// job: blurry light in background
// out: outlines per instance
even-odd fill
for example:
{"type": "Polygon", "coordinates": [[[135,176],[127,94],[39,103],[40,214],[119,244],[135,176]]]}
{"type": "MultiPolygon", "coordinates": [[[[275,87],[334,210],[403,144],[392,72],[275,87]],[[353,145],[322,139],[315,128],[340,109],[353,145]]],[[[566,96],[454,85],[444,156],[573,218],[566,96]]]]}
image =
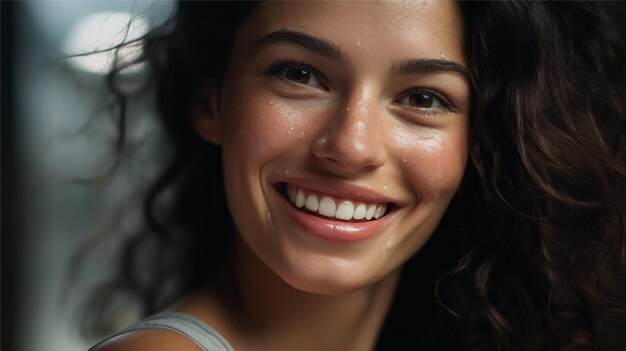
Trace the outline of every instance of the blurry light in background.
{"type": "MultiPolygon", "coordinates": [[[[140,57],[143,49],[141,40],[137,40],[146,34],[149,29],[149,24],[144,18],[125,12],[113,12],[109,11],[92,14],[77,23],[71,30],[65,42],[64,51],[70,57],[68,61],[73,68],[100,75],[106,74],[112,70],[116,61],[118,66],[127,64],[140,57]],[[123,43],[128,43],[118,48],[115,47],[123,43]]],[[[143,70],[145,66],[145,61],[128,66],[121,73],[137,73],[143,70]]]]}

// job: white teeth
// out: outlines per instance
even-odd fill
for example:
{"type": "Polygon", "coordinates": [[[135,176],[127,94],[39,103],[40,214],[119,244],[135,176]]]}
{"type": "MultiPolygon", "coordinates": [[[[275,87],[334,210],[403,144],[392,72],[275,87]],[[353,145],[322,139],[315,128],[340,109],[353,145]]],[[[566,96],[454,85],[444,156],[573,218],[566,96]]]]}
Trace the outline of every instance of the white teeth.
{"type": "Polygon", "coordinates": [[[291,202],[295,204],[296,200],[296,195],[297,191],[292,189],[289,189],[289,197],[291,202]]]}
{"type": "Polygon", "coordinates": [[[297,192],[296,199],[295,203],[296,207],[300,208],[304,206],[305,202],[305,198],[304,194],[302,190],[298,190],[297,192]]]}
{"type": "Polygon", "coordinates": [[[376,207],[375,205],[371,205],[367,207],[367,210],[365,216],[366,219],[369,220],[373,217],[376,209],[376,207]]]}
{"type": "Polygon", "coordinates": [[[361,219],[365,218],[366,211],[366,207],[364,204],[360,204],[355,208],[353,216],[355,220],[356,219],[361,219]]]}
{"type": "Polygon", "coordinates": [[[374,214],[374,218],[376,219],[380,218],[380,217],[382,214],[382,206],[377,206],[375,211],[374,214]]]}
{"type": "Polygon", "coordinates": [[[306,200],[305,207],[310,210],[314,212],[316,212],[318,209],[318,205],[319,205],[317,197],[314,195],[309,195],[309,196],[306,200]]]}
{"type": "Polygon", "coordinates": [[[354,208],[351,202],[347,201],[343,201],[337,208],[335,215],[335,217],[339,219],[348,220],[352,218],[354,212],[354,208]]]}
{"type": "Polygon", "coordinates": [[[325,196],[320,200],[319,205],[318,212],[322,215],[329,217],[334,217],[335,215],[336,209],[336,205],[334,201],[330,198],[325,196]]]}
{"type": "Polygon", "coordinates": [[[336,200],[328,196],[323,196],[318,200],[318,195],[312,194],[306,195],[303,190],[292,188],[288,188],[286,194],[292,204],[299,208],[304,207],[313,212],[317,212],[322,215],[328,217],[334,217],[343,220],[349,220],[354,219],[359,220],[364,219],[368,220],[377,219],[385,215],[387,205],[379,205],[373,204],[357,203],[347,200],[336,200]]]}

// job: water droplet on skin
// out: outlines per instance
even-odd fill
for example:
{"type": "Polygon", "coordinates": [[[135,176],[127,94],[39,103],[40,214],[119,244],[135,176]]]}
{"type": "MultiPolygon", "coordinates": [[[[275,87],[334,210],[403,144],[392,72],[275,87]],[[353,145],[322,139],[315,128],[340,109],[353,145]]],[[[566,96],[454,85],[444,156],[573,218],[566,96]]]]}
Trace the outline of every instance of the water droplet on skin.
{"type": "Polygon", "coordinates": [[[309,20],[306,20],[302,22],[301,25],[303,27],[305,27],[309,22],[309,20]]]}
{"type": "Polygon", "coordinates": [[[392,248],[392,243],[390,238],[386,243],[385,246],[386,251],[389,252],[392,248]]]}
{"type": "Polygon", "coordinates": [[[275,100],[270,100],[269,102],[268,100],[268,105],[273,106],[275,105],[277,101],[275,100]]]}
{"type": "Polygon", "coordinates": [[[433,197],[433,201],[435,201],[439,199],[441,194],[440,193],[436,193],[433,197]]]}
{"type": "Polygon", "coordinates": [[[405,163],[407,162],[407,151],[403,151],[402,162],[405,163]]]}
{"type": "Polygon", "coordinates": [[[384,185],[383,188],[384,192],[388,192],[389,189],[387,185],[384,185]]]}
{"type": "Polygon", "coordinates": [[[305,135],[304,131],[301,131],[298,135],[298,139],[301,139],[299,140],[303,139],[304,135],[305,135]]]}
{"type": "Polygon", "coordinates": [[[290,135],[294,132],[294,128],[293,126],[289,126],[288,133],[287,131],[288,135],[290,135]]]}
{"type": "Polygon", "coordinates": [[[355,124],[355,130],[357,131],[361,131],[365,129],[365,123],[361,121],[357,121],[355,124]]]}
{"type": "Polygon", "coordinates": [[[429,181],[429,185],[432,186],[434,183],[434,177],[430,177],[428,183],[429,181]]]}
{"type": "Polygon", "coordinates": [[[290,172],[289,168],[286,168],[284,171],[284,175],[287,176],[288,176],[290,172]]]}
{"type": "Polygon", "coordinates": [[[357,41],[356,45],[358,46],[356,47],[360,47],[361,43],[360,41],[357,41]]]}
{"type": "Polygon", "coordinates": [[[267,214],[268,219],[271,219],[271,211],[269,210],[268,209],[267,214]]]}
{"type": "Polygon", "coordinates": [[[349,106],[348,108],[347,106],[345,109],[346,112],[349,112],[350,110],[349,106]]]}

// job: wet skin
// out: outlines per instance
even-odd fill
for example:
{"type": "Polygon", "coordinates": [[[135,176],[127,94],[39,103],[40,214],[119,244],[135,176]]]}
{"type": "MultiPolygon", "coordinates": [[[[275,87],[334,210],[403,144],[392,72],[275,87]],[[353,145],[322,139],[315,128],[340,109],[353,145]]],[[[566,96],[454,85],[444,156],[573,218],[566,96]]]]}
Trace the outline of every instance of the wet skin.
{"type": "Polygon", "coordinates": [[[227,195],[239,236],[259,259],[291,286],[306,291],[325,294],[336,294],[366,287],[393,273],[427,241],[437,225],[462,178],[467,156],[468,117],[470,94],[464,67],[461,20],[452,3],[443,2],[407,3],[361,3],[357,6],[350,2],[288,3],[263,5],[244,26],[238,35],[220,99],[219,112],[199,131],[211,141],[222,144],[227,195]],[[342,201],[386,204],[388,213],[378,220],[357,223],[321,216],[291,205],[285,189],[297,189],[342,201]],[[350,240],[350,232],[359,232],[364,226],[367,232],[356,240],[350,240]],[[314,226],[334,228],[316,230],[314,226]]]}

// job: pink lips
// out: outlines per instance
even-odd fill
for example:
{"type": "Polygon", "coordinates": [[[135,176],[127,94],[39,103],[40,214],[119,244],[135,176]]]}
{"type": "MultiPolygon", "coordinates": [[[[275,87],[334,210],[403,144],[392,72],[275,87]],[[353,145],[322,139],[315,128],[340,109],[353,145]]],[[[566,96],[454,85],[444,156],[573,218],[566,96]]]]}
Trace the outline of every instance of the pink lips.
{"type": "MultiPolygon", "coordinates": [[[[284,210],[294,221],[299,226],[307,232],[314,235],[328,240],[346,243],[355,243],[364,241],[373,237],[383,229],[393,216],[395,210],[376,220],[352,222],[353,221],[344,221],[329,217],[327,218],[314,215],[302,209],[298,209],[293,205],[277,190],[280,195],[280,203],[284,210]]],[[[381,201],[380,197],[375,195],[370,191],[359,188],[358,191],[360,199],[376,200],[381,201]]],[[[332,192],[325,186],[315,185],[317,186],[307,186],[307,188],[319,191],[324,191],[330,193],[337,193],[336,188],[332,192]]],[[[339,193],[345,196],[346,193],[351,192],[344,187],[339,193]]],[[[299,187],[303,183],[298,183],[299,187]]]]}

